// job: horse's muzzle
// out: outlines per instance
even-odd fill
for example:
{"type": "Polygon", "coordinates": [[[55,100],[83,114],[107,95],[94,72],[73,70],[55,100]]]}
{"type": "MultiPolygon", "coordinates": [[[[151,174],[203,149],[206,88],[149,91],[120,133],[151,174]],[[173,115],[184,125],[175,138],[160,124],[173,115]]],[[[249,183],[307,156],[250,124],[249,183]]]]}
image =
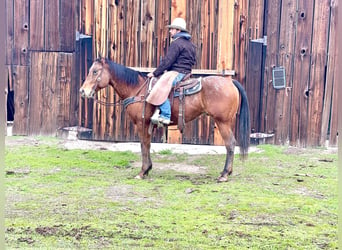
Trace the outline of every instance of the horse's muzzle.
{"type": "Polygon", "coordinates": [[[80,92],[81,97],[92,98],[94,98],[95,92],[96,91],[92,90],[88,93],[86,93],[86,91],[82,88],[81,87],[80,92]]]}

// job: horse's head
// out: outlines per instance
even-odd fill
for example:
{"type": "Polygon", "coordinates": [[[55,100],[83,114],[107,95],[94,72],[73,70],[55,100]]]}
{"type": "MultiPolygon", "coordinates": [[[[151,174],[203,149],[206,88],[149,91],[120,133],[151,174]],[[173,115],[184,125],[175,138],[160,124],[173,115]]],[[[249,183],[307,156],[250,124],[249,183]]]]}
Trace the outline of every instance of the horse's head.
{"type": "Polygon", "coordinates": [[[93,98],[94,98],[96,92],[103,88],[107,87],[109,84],[111,80],[111,76],[110,71],[105,59],[99,59],[95,61],[94,61],[91,67],[90,67],[88,75],[80,89],[80,93],[82,97],[93,98]]]}

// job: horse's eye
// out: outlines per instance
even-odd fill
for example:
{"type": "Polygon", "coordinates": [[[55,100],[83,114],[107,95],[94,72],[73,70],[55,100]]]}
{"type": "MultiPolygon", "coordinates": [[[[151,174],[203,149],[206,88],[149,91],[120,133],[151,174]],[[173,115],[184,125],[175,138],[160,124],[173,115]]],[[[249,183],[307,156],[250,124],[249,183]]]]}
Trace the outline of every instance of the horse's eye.
{"type": "Polygon", "coordinates": [[[98,71],[96,70],[94,70],[93,73],[93,75],[97,75],[98,71]]]}

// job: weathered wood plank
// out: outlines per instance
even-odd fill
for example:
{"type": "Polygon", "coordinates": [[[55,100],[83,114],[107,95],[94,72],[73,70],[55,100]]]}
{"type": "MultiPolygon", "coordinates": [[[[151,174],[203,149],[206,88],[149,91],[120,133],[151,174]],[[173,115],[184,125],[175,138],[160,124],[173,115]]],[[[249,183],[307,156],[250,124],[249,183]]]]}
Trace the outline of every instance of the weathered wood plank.
{"type": "Polygon", "coordinates": [[[293,71],[294,51],[296,32],[296,26],[297,20],[296,16],[297,10],[296,0],[288,0],[286,1],[282,1],[282,8],[280,29],[279,46],[279,65],[283,66],[285,70],[286,88],[284,89],[277,90],[277,98],[275,102],[275,108],[274,127],[276,132],[274,136],[274,140],[276,144],[286,144],[288,140],[289,136],[289,127],[291,99],[292,79],[293,71]]]}
{"type": "MultiPolygon", "coordinates": [[[[95,58],[102,57],[106,57],[108,52],[107,47],[103,45],[106,43],[106,32],[105,32],[107,28],[106,19],[107,14],[106,10],[107,2],[106,0],[99,0],[95,1],[94,10],[94,36],[93,40],[95,44],[93,45],[95,50],[95,58]]],[[[94,111],[93,120],[93,135],[95,139],[100,140],[104,140],[104,135],[106,120],[105,122],[105,117],[106,107],[102,106],[103,105],[94,104],[93,109],[94,107],[93,113],[94,111]]],[[[97,98],[102,101],[107,101],[105,100],[107,89],[108,88],[100,90],[97,94],[97,98]]]]}
{"type": "MultiPolygon", "coordinates": [[[[13,135],[29,135],[29,127],[28,120],[30,115],[29,112],[29,68],[26,66],[13,66],[13,70],[10,76],[13,80],[13,89],[15,94],[14,97],[15,112],[14,116],[13,131],[12,130],[13,135]]],[[[40,112],[35,112],[38,113],[40,112]]]]}
{"type": "Polygon", "coordinates": [[[261,132],[270,133],[274,133],[275,101],[276,103],[277,94],[272,85],[272,68],[279,65],[279,60],[278,56],[279,50],[279,29],[280,19],[275,17],[279,17],[281,8],[281,0],[277,0],[275,1],[269,1],[267,8],[268,8],[267,17],[268,22],[267,25],[267,52],[265,66],[264,79],[264,87],[261,119],[263,119],[261,122],[261,132]]]}
{"type": "Polygon", "coordinates": [[[74,111],[76,107],[76,100],[77,92],[79,88],[72,85],[73,80],[72,76],[74,71],[74,59],[75,55],[70,53],[58,53],[58,61],[57,84],[57,89],[59,89],[59,96],[57,96],[58,100],[58,113],[56,121],[57,123],[57,128],[68,126],[72,126],[77,124],[76,119],[77,115],[74,111]]]}
{"type": "Polygon", "coordinates": [[[14,11],[15,15],[14,22],[14,43],[12,63],[16,65],[25,65],[25,66],[29,64],[29,55],[28,51],[29,37],[29,0],[14,0],[14,11]]]}
{"type": "Polygon", "coordinates": [[[221,70],[226,69],[232,69],[233,63],[233,46],[232,48],[233,40],[233,32],[234,10],[234,0],[219,0],[218,34],[217,65],[217,69],[221,70]]]}
{"type": "Polygon", "coordinates": [[[138,41],[137,30],[141,28],[139,26],[138,28],[140,10],[139,5],[139,1],[127,1],[127,10],[128,10],[126,14],[126,38],[127,47],[126,54],[126,61],[125,65],[129,66],[133,66],[138,64],[138,63],[137,59],[139,42],[135,42],[138,41]]]}
{"type": "Polygon", "coordinates": [[[166,56],[167,49],[169,46],[169,34],[168,29],[164,27],[172,22],[171,21],[169,17],[170,15],[170,10],[169,1],[165,0],[161,0],[163,1],[158,1],[156,4],[156,20],[157,20],[155,28],[155,34],[154,34],[156,42],[155,41],[156,47],[155,56],[154,67],[158,66],[162,57],[166,56]]]}
{"type": "Polygon", "coordinates": [[[199,27],[199,36],[197,44],[198,51],[197,62],[199,68],[204,69],[209,69],[210,67],[210,63],[209,58],[211,57],[210,54],[210,27],[209,22],[210,24],[210,18],[209,7],[210,1],[206,1],[208,0],[202,2],[202,4],[199,4],[199,15],[201,19],[200,25],[196,25],[199,27]]]}
{"type": "MultiPolygon", "coordinates": [[[[203,30],[201,30],[201,23],[203,22],[201,14],[201,9],[206,3],[199,4],[198,1],[190,0],[192,1],[181,2],[177,3],[181,6],[176,10],[175,10],[177,15],[185,19],[187,24],[187,29],[191,35],[192,37],[191,39],[197,48],[196,53],[197,61],[197,65],[195,65],[195,67],[199,67],[201,60],[202,56],[202,52],[201,48],[202,46],[201,37],[203,30]]],[[[173,19],[178,16],[175,15],[172,19],[173,21],[173,19]]],[[[171,12],[172,14],[174,10],[172,8],[171,12]]]]}
{"type": "Polygon", "coordinates": [[[185,19],[187,18],[186,15],[187,8],[186,5],[187,1],[185,0],[172,0],[171,3],[171,21],[175,19],[177,17],[181,17],[185,19]]]}
{"type": "Polygon", "coordinates": [[[60,34],[59,25],[60,5],[60,1],[52,0],[44,0],[45,2],[44,8],[45,10],[45,25],[44,29],[45,41],[45,51],[58,51],[60,47],[60,34]]]}
{"type": "MultiPolygon", "coordinates": [[[[249,1],[249,7],[248,12],[249,10],[248,27],[249,27],[248,34],[249,39],[258,39],[263,37],[264,33],[264,24],[263,26],[264,18],[264,11],[265,5],[264,7],[265,1],[263,0],[257,0],[253,1],[249,1]]],[[[274,18],[278,18],[281,16],[275,16],[277,17],[272,17],[274,18]]]]}
{"type": "Polygon", "coordinates": [[[248,0],[240,0],[235,2],[234,9],[234,35],[233,39],[234,53],[234,57],[233,61],[234,63],[233,68],[236,73],[235,77],[244,87],[246,83],[246,69],[247,61],[248,42],[249,40],[247,36],[247,32],[249,19],[248,17],[249,7],[248,0]]]}
{"type": "Polygon", "coordinates": [[[327,81],[330,81],[332,75],[334,79],[333,94],[332,98],[331,113],[330,125],[329,146],[337,146],[337,138],[338,130],[341,129],[341,120],[337,120],[342,117],[339,108],[341,107],[341,103],[338,99],[338,93],[341,93],[341,86],[342,86],[339,82],[335,77],[339,74],[337,70],[340,70],[340,65],[341,59],[337,59],[337,55],[340,55],[341,47],[341,43],[337,44],[337,24],[341,25],[341,16],[338,22],[338,1],[332,0],[331,3],[331,19],[330,23],[331,27],[330,37],[330,41],[336,45],[332,46],[329,46],[329,53],[331,56],[329,59],[328,64],[327,81]],[[336,56],[334,61],[330,60],[332,56],[332,52],[336,56]]]}
{"type": "Polygon", "coordinates": [[[82,21],[84,28],[82,31],[84,34],[89,35],[93,35],[94,31],[94,11],[95,5],[94,1],[96,0],[83,0],[82,15],[82,21]]]}
{"type": "MultiPolygon", "coordinates": [[[[337,140],[338,138],[338,132],[340,128],[341,130],[341,125],[339,125],[339,120],[338,122],[339,116],[339,112],[340,103],[338,94],[341,89],[341,84],[339,84],[335,79],[334,84],[334,86],[332,99],[331,112],[330,124],[329,145],[332,146],[337,146],[338,142],[337,140]]],[[[335,64],[334,75],[337,76],[338,74],[338,68],[339,64],[338,63],[335,64]]],[[[341,45],[337,46],[336,53],[341,48],[337,48],[341,45]]],[[[337,62],[337,57],[336,59],[335,63],[336,62],[337,62]]]]}
{"type": "Polygon", "coordinates": [[[45,37],[44,28],[45,13],[44,2],[43,0],[30,0],[30,49],[33,50],[39,50],[37,51],[43,50],[45,45],[44,42],[45,37]]]}
{"type": "Polygon", "coordinates": [[[154,3],[151,1],[143,1],[142,6],[141,26],[140,39],[140,50],[139,54],[140,56],[140,60],[138,61],[138,65],[141,66],[148,67],[152,67],[153,55],[153,37],[155,18],[155,12],[154,3]]]}
{"type": "Polygon", "coordinates": [[[60,11],[58,27],[59,29],[59,50],[65,52],[74,52],[75,48],[76,24],[75,15],[77,14],[76,9],[76,1],[64,0],[60,0],[60,11]]]}
{"type": "Polygon", "coordinates": [[[43,119],[42,114],[43,106],[42,102],[43,96],[43,86],[45,80],[42,73],[45,65],[47,65],[46,62],[43,65],[43,53],[36,52],[32,52],[31,57],[31,63],[30,76],[31,82],[36,83],[30,85],[29,98],[30,102],[29,111],[29,135],[36,135],[40,133],[40,130],[43,125],[43,119]]]}
{"type": "Polygon", "coordinates": [[[337,142],[336,140],[337,136],[337,110],[335,105],[337,105],[337,94],[333,93],[337,91],[337,79],[335,82],[335,75],[337,75],[337,64],[336,59],[338,48],[336,41],[337,39],[336,28],[337,30],[337,1],[331,1],[330,22],[330,27],[328,48],[328,52],[327,71],[326,76],[323,107],[321,135],[320,144],[325,145],[326,140],[329,139],[329,146],[336,146],[337,142]],[[330,132],[329,129],[329,123],[330,125],[330,132]]]}
{"type": "MultiPolygon", "coordinates": [[[[109,55],[115,62],[123,64],[125,60],[125,49],[124,51],[125,43],[125,37],[124,33],[125,25],[125,5],[124,1],[117,1],[111,0],[109,3],[109,35],[108,33],[109,41],[109,55]]],[[[123,140],[118,138],[123,137],[122,132],[123,128],[120,117],[124,111],[121,106],[117,106],[109,110],[108,118],[112,120],[111,126],[113,130],[111,136],[115,140],[123,140]]],[[[112,94],[108,97],[111,102],[115,102],[119,100],[119,98],[116,94],[112,94]]]]}
{"type": "Polygon", "coordinates": [[[6,0],[6,14],[7,12],[6,18],[7,22],[6,29],[7,36],[6,34],[6,64],[9,65],[13,64],[12,59],[13,55],[14,43],[14,15],[15,17],[14,10],[14,4],[13,0],[6,0]]]}
{"type": "Polygon", "coordinates": [[[29,133],[32,135],[44,134],[45,135],[50,135],[55,133],[57,128],[56,122],[58,106],[59,89],[57,86],[57,65],[58,53],[52,52],[32,52],[32,61],[30,73],[30,76],[34,84],[30,84],[30,89],[29,98],[30,102],[29,113],[30,114],[29,121],[29,133]]]}
{"type": "Polygon", "coordinates": [[[323,100],[325,76],[325,69],[327,62],[327,48],[328,36],[322,36],[322,30],[326,30],[328,26],[330,13],[330,0],[323,0],[319,1],[315,1],[314,18],[313,29],[312,52],[313,56],[311,62],[311,80],[309,86],[308,113],[308,123],[307,130],[308,138],[307,142],[309,146],[314,146],[320,145],[321,135],[322,118],[323,104],[323,100]]]}
{"type": "Polygon", "coordinates": [[[309,0],[305,1],[303,0],[298,2],[298,8],[296,42],[294,51],[295,55],[293,74],[291,112],[291,118],[289,123],[290,131],[290,144],[297,146],[306,146],[307,132],[306,128],[308,121],[307,109],[308,105],[308,86],[310,79],[310,69],[311,51],[312,31],[313,9],[313,0],[309,0]]]}

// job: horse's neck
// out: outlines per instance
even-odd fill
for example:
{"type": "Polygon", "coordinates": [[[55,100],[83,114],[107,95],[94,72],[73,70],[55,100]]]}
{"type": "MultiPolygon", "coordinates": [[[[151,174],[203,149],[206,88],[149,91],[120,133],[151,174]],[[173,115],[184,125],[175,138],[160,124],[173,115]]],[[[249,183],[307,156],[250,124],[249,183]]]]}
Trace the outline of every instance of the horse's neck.
{"type": "Polygon", "coordinates": [[[114,79],[110,83],[110,84],[121,99],[123,99],[134,96],[139,95],[144,95],[144,86],[143,86],[145,81],[141,76],[139,79],[139,84],[135,86],[130,86],[125,83],[121,82],[120,80],[114,79]]]}

